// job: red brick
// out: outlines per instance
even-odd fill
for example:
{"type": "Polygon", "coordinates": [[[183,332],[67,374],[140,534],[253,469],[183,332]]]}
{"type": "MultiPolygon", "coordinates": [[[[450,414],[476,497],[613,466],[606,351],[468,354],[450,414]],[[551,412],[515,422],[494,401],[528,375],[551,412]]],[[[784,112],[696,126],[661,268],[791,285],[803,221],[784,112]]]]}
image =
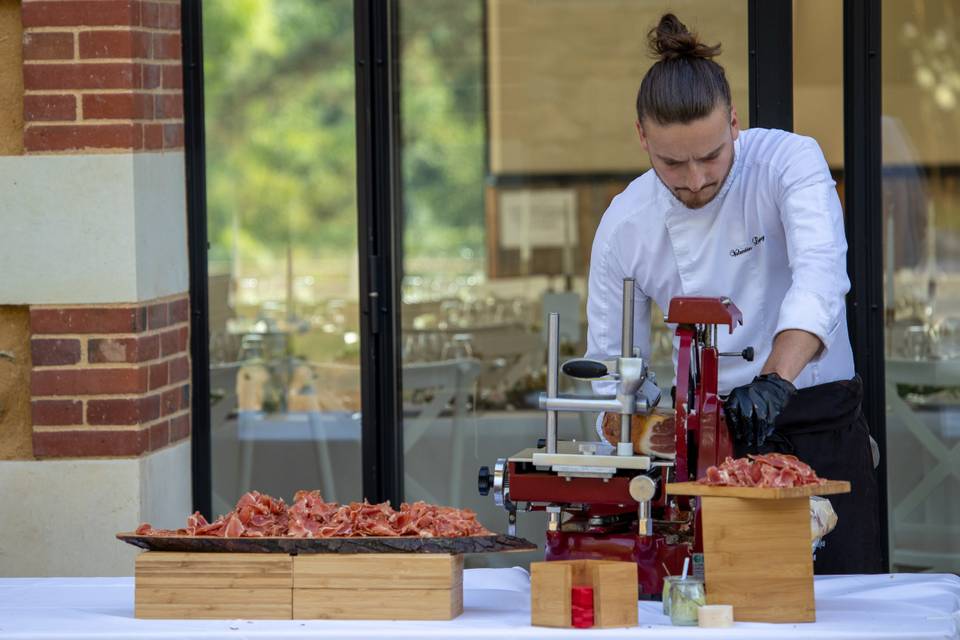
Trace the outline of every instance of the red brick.
{"type": "Polygon", "coordinates": [[[169,316],[171,325],[189,321],[189,301],[186,297],[169,303],[169,316]]]}
{"type": "Polygon", "coordinates": [[[159,65],[141,65],[142,88],[147,90],[160,88],[162,80],[162,67],[159,65]]]}
{"type": "Polygon", "coordinates": [[[155,96],[155,109],[156,119],[182,119],[183,115],[183,99],[180,93],[174,94],[165,94],[155,96]]]}
{"type": "Polygon", "coordinates": [[[182,69],[181,65],[178,64],[174,65],[164,65],[162,68],[162,89],[182,89],[183,85],[182,76],[182,69]]]}
{"type": "Polygon", "coordinates": [[[103,63],[51,64],[35,64],[27,63],[23,65],[25,90],[106,89],[130,89],[141,88],[141,65],[130,62],[105,62],[103,63]]]}
{"type": "Polygon", "coordinates": [[[189,348],[189,327],[182,327],[178,336],[179,340],[178,344],[181,351],[187,351],[189,348]]]}
{"type": "Polygon", "coordinates": [[[182,124],[164,124],[163,129],[164,149],[180,148],[184,146],[184,133],[182,124]]]}
{"type": "Polygon", "coordinates": [[[146,330],[146,312],[144,307],[70,307],[66,308],[34,308],[30,309],[31,333],[36,334],[101,333],[134,333],[146,330]]]}
{"type": "Polygon", "coordinates": [[[188,411],[187,413],[171,418],[170,423],[170,443],[189,437],[191,432],[191,415],[188,411]]]}
{"type": "Polygon", "coordinates": [[[179,343],[180,342],[179,329],[173,329],[160,334],[159,335],[161,350],[161,357],[166,357],[178,353],[182,350],[179,343]]]}
{"type": "Polygon", "coordinates": [[[186,384],[181,387],[181,398],[180,405],[181,409],[186,409],[192,407],[191,384],[186,384]]]}
{"type": "Polygon", "coordinates": [[[85,429],[66,431],[33,431],[34,456],[41,458],[94,457],[101,456],[137,456],[145,451],[148,443],[148,437],[145,430],[118,430],[85,429]]]}
{"type": "Polygon", "coordinates": [[[152,56],[154,60],[181,60],[181,39],[179,33],[163,34],[153,33],[152,56]]]}
{"type": "Polygon", "coordinates": [[[91,338],[88,343],[88,363],[133,363],[149,361],[159,357],[159,336],[146,336],[138,338],[91,338]]]}
{"type": "Polygon", "coordinates": [[[160,17],[159,28],[171,30],[180,30],[181,20],[181,13],[180,4],[168,4],[160,5],[160,17]]]}
{"type": "Polygon", "coordinates": [[[153,390],[167,385],[169,378],[169,367],[167,362],[163,362],[149,367],[149,389],[153,390]]]}
{"type": "Polygon", "coordinates": [[[133,31],[124,29],[105,31],[84,31],[79,34],[79,54],[81,59],[114,59],[149,58],[152,40],[149,34],[139,31],[133,31]]]}
{"type": "Polygon", "coordinates": [[[33,370],[31,377],[31,391],[33,396],[63,396],[123,394],[130,393],[142,393],[148,389],[148,369],[144,367],[122,369],[71,369],[33,370]]]}
{"type": "Polygon", "coordinates": [[[168,303],[158,303],[149,306],[147,309],[148,327],[151,330],[165,327],[169,325],[168,303]]]}
{"type": "Polygon", "coordinates": [[[92,399],[87,402],[86,415],[86,422],[91,425],[133,425],[141,422],[140,413],[140,398],[124,398],[122,399],[92,399]]]}
{"type": "Polygon", "coordinates": [[[83,425],[83,403],[75,400],[32,400],[32,425],[48,426],[73,425],[83,425]]]}
{"type": "Polygon", "coordinates": [[[94,149],[140,149],[142,145],[142,130],[133,124],[111,124],[97,125],[85,124],[83,125],[35,125],[27,127],[24,134],[24,147],[27,152],[37,152],[94,149]]]}
{"type": "Polygon", "coordinates": [[[76,98],[72,95],[25,95],[24,99],[24,118],[27,122],[48,121],[75,121],[77,116],[76,105],[76,98]]]}
{"type": "Polygon", "coordinates": [[[84,94],[83,99],[83,119],[149,119],[153,117],[153,96],[141,93],[123,93],[121,94],[84,94]]]}
{"type": "Polygon", "coordinates": [[[149,444],[148,446],[150,451],[156,450],[168,445],[170,442],[170,422],[165,420],[149,426],[148,431],[149,444]]]}
{"type": "Polygon", "coordinates": [[[146,396],[140,399],[140,416],[141,422],[146,423],[153,421],[160,417],[161,405],[161,394],[153,394],[155,395],[146,396]]]}
{"type": "Polygon", "coordinates": [[[142,7],[141,22],[144,27],[171,30],[179,30],[180,26],[180,8],[179,4],[148,2],[143,2],[142,7]]]}
{"type": "Polygon", "coordinates": [[[69,60],[74,58],[74,33],[47,32],[43,33],[27,33],[23,35],[23,59],[27,61],[34,60],[69,60]]]}
{"type": "Polygon", "coordinates": [[[140,9],[138,0],[60,0],[56,1],[26,1],[22,2],[21,18],[24,28],[56,26],[103,26],[114,25],[137,26],[140,21],[140,9]]]}
{"type": "Polygon", "coordinates": [[[190,376],[190,362],[188,356],[184,356],[171,361],[169,362],[169,383],[172,384],[184,381],[189,380],[190,376]]]}
{"type": "Polygon", "coordinates": [[[31,342],[31,352],[33,366],[70,365],[80,362],[81,350],[80,340],[75,339],[41,339],[33,338],[31,342]]]}
{"type": "Polygon", "coordinates": [[[175,413],[181,409],[181,404],[182,392],[181,388],[173,388],[162,393],[161,400],[161,415],[166,416],[175,413]]]}
{"type": "Polygon", "coordinates": [[[157,124],[144,124],[144,135],[143,148],[149,150],[155,150],[162,149],[163,145],[163,125],[157,124]]]}
{"type": "Polygon", "coordinates": [[[159,28],[160,18],[159,3],[145,1],[141,3],[141,13],[140,20],[141,26],[152,29],[159,28]]]}

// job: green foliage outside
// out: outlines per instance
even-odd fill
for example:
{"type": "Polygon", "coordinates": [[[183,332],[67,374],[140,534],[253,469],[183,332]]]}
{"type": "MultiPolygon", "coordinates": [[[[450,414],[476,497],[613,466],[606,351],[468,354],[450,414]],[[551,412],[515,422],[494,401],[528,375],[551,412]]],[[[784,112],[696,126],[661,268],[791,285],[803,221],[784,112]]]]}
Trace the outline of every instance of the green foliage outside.
{"type": "MultiPolygon", "coordinates": [[[[205,0],[203,6],[208,218],[211,263],[225,270],[235,257],[242,266],[233,273],[282,276],[289,242],[298,275],[319,275],[311,260],[339,261],[345,273],[357,247],[353,2],[349,0],[205,0]]],[[[404,232],[407,264],[414,269],[418,259],[467,258],[467,268],[476,269],[483,252],[484,119],[483,114],[482,2],[478,1],[412,0],[400,4],[400,78],[404,232]]]]}

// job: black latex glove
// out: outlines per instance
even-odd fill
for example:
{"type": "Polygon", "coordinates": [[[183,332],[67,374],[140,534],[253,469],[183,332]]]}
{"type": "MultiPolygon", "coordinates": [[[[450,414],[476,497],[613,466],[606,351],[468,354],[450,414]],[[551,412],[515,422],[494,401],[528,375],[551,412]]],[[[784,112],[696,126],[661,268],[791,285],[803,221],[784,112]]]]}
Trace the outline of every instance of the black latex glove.
{"type": "Polygon", "coordinates": [[[751,383],[734,389],[723,404],[728,426],[736,441],[746,445],[750,450],[760,447],[773,432],[776,419],[796,392],[795,386],[775,373],[759,375],[751,383]]]}

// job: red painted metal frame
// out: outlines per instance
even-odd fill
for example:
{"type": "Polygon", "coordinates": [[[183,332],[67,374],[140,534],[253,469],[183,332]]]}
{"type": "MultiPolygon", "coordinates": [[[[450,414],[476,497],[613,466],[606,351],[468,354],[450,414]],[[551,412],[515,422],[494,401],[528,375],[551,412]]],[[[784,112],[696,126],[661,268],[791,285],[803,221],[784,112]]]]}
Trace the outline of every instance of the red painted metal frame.
{"type": "Polygon", "coordinates": [[[727,298],[719,297],[678,297],[671,299],[666,320],[669,323],[684,325],[727,325],[731,334],[736,325],[742,325],[742,314],[738,307],[727,298]]]}

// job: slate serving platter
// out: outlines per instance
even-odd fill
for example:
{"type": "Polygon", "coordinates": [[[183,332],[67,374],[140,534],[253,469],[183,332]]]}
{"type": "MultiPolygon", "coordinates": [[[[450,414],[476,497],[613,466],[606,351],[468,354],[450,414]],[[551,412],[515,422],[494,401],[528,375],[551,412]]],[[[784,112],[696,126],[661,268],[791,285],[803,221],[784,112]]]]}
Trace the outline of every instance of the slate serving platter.
{"type": "Polygon", "coordinates": [[[255,553],[287,553],[291,554],[332,553],[417,553],[456,554],[525,551],[538,549],[535,544],[523,538],[500,534],[443,538],[437,537],[404,536],[392,537],[345,537],[311,538],[275,537],[230,538],[207,536],[150,536],[131,533],[118,533],[117,538],[123,542],[152,551],[255,553]]]}

